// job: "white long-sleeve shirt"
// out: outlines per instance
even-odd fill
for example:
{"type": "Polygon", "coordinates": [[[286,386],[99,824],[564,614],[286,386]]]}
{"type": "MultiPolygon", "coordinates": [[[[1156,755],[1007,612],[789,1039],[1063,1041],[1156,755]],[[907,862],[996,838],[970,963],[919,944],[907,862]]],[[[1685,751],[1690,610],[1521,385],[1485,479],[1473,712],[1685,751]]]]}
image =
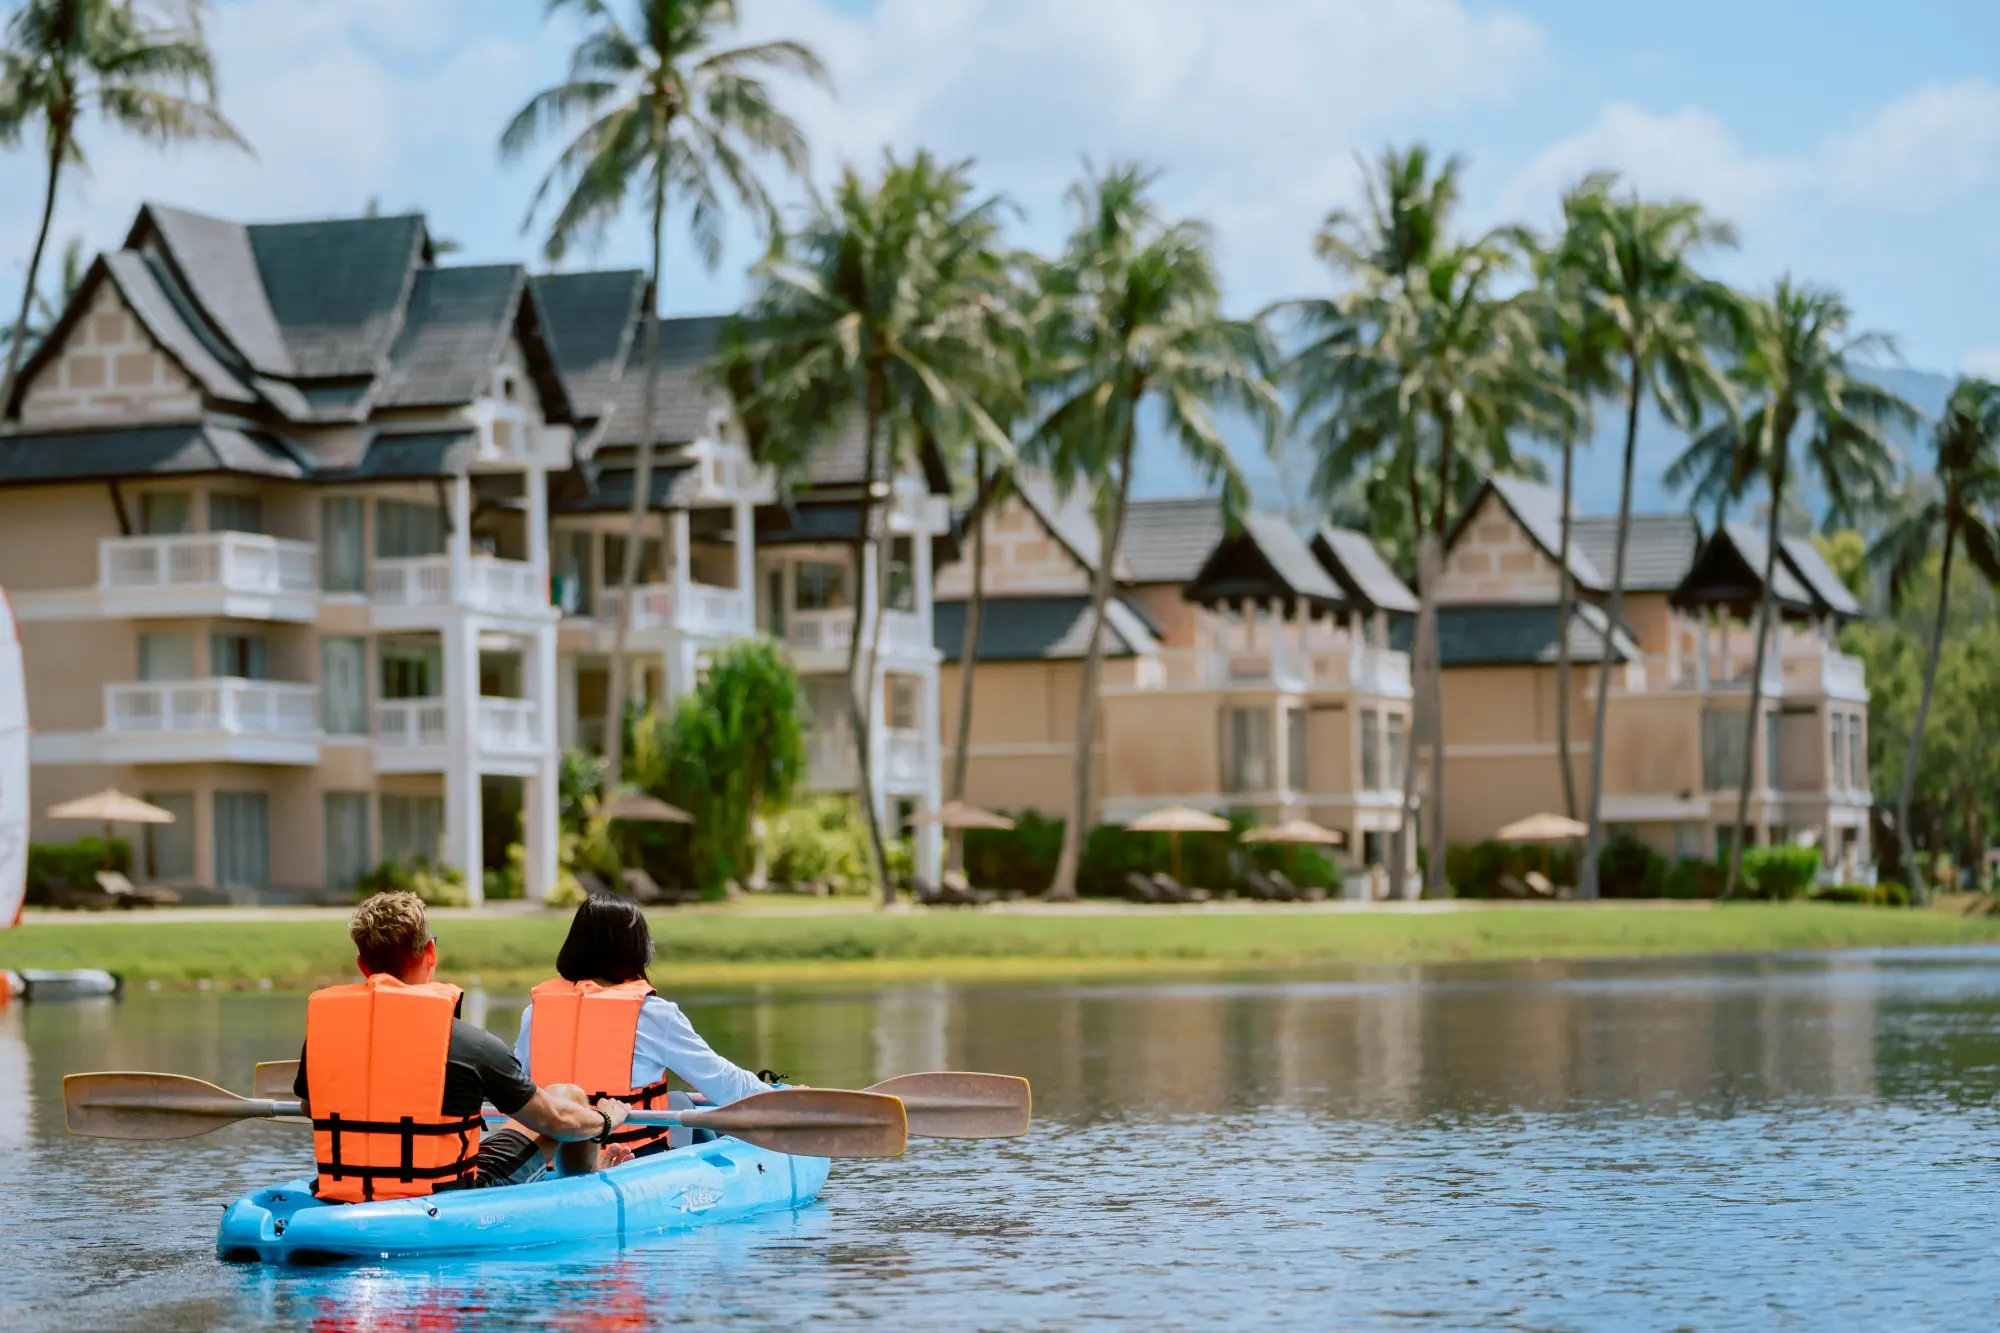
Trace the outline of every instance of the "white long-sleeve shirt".
{"type": "MultiPolygon", "coordinates": [[[[695,1030],[678,1006],[653,994],[643,1001],[635,1038],[631,1084],[636,1089],[658,1081],[669,1071],[690,1085],[716,1105],[723,1105],[767,1089],[754,1073],[744,1070],[715,1052],[695,1030]]],[[[537,1077],[530,1062],[532,1005],[523,1011],[514,1056],[533,1079],[537,1077]]]]}

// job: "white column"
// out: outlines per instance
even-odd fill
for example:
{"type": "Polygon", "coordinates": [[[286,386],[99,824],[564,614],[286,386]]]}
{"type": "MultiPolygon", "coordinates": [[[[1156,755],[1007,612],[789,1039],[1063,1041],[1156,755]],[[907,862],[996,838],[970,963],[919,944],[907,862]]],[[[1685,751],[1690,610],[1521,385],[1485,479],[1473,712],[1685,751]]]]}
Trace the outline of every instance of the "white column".
{"type": "MultiPolygon", "coordinates": [[[[922,709],[920,722],[926,759],[925,771],[926,779],[922,802],[923,810],[936,810],[941,803],[942,783],[940,693],[940,676],[935,664],[924,671],[922,709]]],[[[943,833],[937,825],[925,824],[916,829],[915,861],[918,875],[933,883],[938,882],[942,867],[943,833]]]]}
{"type": "Polygon", "coordinates": [[[574,653],[560,656],[556,684],[558,726],[557,731],[558,746],[567,748],[581,745],[581,721],[578,698],[578,676],[579,662],[574,653]]]}
{"type": "Polygon", "coordinates": [[[548,594],[550,581],[548,490],[546,471],[532,467],[525,474],[526,513],[525,517],[527,557],[534,583],[543,589],[545,598],[548,594]]]}
{"type": "Polygon", "coordinates": [[[453,602],[459,605],[468,604],[472,589],[470,570],[471,546],[471,496],[470,477],[461,472],[452,481],[449,502],[449,514],[451,529],[448,540],[453,602]]]}
{"type": "Polygon", "coordinates": [[[747,635],[755,632],[756,619],[755,612],[756,597],[754,507],[747,498],[739,498],[734,505],[733,523],[736,582],[742,609],[741,632],[747,635]]]}
{"type": "Polygon", "coordinates": [[[556,884],[559,858],[558,794],[560,758],[556,724],[557,681],[559,676],[556,631],[554,625],[539,626],[524,658],[524,695],[536,704],[537,770],[524,781],[522,818],[525,859],[525,895],[539,902],[556,884]]]}
{"type": "Polygon", "coordinates": [[[1270,786],[1273,791],[1290,790],[1289,741],[1287,721],[1287,711],[1282,694],[1272,705],[1273,737],[1271,754],[1273,769],[1270,786]]]}
{"type": "Polygon", "coordinates": [[[441,855],[445,864],[458,868],[463,874],[467,891],[475,905],[483,900],[482,821],[478,763],[477,712],[479,693],[478,642],[480,623],[476,616],[450,613],[443,628],[444,695],[447,721],[447,750],[445,762],[445,844],[441,855]]]}
{"type": "Polygon", "coordinates": [[[1699,623],[1697,674],[1697,687],[1705,695],[1710,689],[1711,658],[1710,629],[1714,618],[1712,610],[1704,609],[1701,613],[1699,623]]]}

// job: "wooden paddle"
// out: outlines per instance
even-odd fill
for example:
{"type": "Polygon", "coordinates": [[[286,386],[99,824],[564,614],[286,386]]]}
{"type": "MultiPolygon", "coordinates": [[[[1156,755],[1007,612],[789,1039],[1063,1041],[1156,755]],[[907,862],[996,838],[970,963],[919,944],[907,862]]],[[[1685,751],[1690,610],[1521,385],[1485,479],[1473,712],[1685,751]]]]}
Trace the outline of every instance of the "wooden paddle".
{"type": "MultiPolygon", "coordinates": [[[[824,1089],[774,1089],[722,1107],[674,1112],[634,1111],[628,1121],[632,1125],[707,1128],[776,1152],[798,1155],[848,1158],[901,1156],[908,1131],[902,1102],[892,1096],[824,1089]]],[[[242,1097],[201,1080],[173,1074],[105,1071],[64,1076],[66,1121],[71,1134],[126,1140],[163,1140],[199,1136],[240,1120],[297,1117],[302,1109],[298,1101],[242,1097]]],[[[488,1119],[507,1120],[508,1116],[488,1106],[488,1119]]]]}
{"type": "MultiPolygon", "coordinates": [[[[910,1136],[961,1139],[1015,1138],[1027,1134],[1031,1119],[1031,1091],[1028,1080],[1014,1076],[971,1072],[933,1072],[902,1075],[870,1086],[864,1092],[900,1098],[905,1104],[910,1136]]],[[[260,1098],[291,1098],[299,1062],[295,1061],[259,1062],[253,1076],[253,1096],[260,1098]]]]}

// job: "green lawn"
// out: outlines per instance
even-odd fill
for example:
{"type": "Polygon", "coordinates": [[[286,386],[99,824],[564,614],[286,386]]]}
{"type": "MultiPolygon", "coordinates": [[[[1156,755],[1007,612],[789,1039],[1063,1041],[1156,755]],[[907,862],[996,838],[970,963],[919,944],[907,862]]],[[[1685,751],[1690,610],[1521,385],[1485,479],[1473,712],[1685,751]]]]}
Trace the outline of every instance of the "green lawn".
{"type": "MultiPolygon", "coordinates": [[[[1476,905],[1453,911],[1030,914],[941,912],[888,915],[862,911],[739,914],[706,911],[655,915],[656,979],[671,984],[923,977],[1032,977],[1300,968],[1332,964],[1735,953],[1878,946],[2000,943],[2000,919],[1845,906],[1805,905],[1658,906],[1476,905]]],[[[182,919],[167,913],[113,921],[36,920],[0,936],[0,967],[103,967],[141,983],[255,985],[297,990],[348,974],[353,954],[338,920],[182,919]]],[[[567,916],[443,917],[435,922],[447,978],[502,987],[523,986],[549,976],[567,916]]]]}

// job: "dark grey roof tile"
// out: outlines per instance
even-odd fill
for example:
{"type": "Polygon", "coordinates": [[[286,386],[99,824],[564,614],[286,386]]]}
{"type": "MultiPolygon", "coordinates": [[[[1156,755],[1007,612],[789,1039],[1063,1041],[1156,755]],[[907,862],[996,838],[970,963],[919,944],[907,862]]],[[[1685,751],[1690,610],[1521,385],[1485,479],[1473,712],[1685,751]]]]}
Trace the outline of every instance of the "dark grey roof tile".
{"type": "Polygon", "coordinates": [[[389,357],[390,366],[375,401],[383,407],[447,406],[468,403],[482,394],[514,321],[526,275],[518,264],[419,269],[415,275],[402,327],[389,357]]]}
{"type": "MultiPolygon", "coordinates": [[[[1691,568],[1702,538],[1698,522],[1688,514],[1633,514],[1630,521],[1626,551],[1625,587],[1627,591],[1668,592],[1679,585],[1691,568]]],[[[1577,515],[1572,522],[1572,542],[1606,581],[1607,590],[1615,569],[1617,518],[1577,515]]]]}
{"type": "MultiPolygon", "coordinates": [[[[977,660],[995,662],[1081,659],[1087,651],[1093,619],[1091,598],[1085,596],[999,597],[987,600],[982,610],[977,660]]],[[[1106,607],[1105,653],[1113,657],[1128,657],[1157,647],[1141,616],[1121,599],[1115,599],[1106,607]]],[[[934,609],[934,642],[947,662],[956,662],[962,647],[967,603],[938,601],[934,609]]]]}
{"type": "Polygon", "coordinates": [[[24,434],[0,437],[0,484],[22,484],[203,473],[232,472],[286,479],[302,479],[305,470],[267,434],[192,423],[180,425],[24,434]]]}
{"type": "Polygon", "coordinates": [[[337,378],[373,375],[398,334],[405,297],[427,241],[421,216],[402,216],[252,225],[246,229],[270,307],[300,378],[337,378]]]}
{"type": "MultiPolygon", "coordinates": [[[[1524,666],[1554,663],[1558,658],[1558,609],[1550,605],[1469,605],[1442,607],[1437,612],[1440,663],[1446,668],[1524,666]]],[[[1600,662],[1605,652],[1607,619],[1601,609],[1586,602],[1578,603],[1567,630],[1572,662],[1600,662]]],[[[1403,619],[1392,625],[1391,640],[1395,648],[1408,652],[1414,639],[1415,619],[1403,619]]],[[[1622,628],[1611,639],[1615,662],[1637,657],[1637,646],[1622,628]]]]}
{"type": "Polygon", "coordinates": [[[1363,533],[1350,529],[1324,526],[1314,535],[1313,552],[1341,586],[1349,599],[1368,611],[1379,610],[1393,614],[1413,614],[1420,608],[1416,597],[1383,559],[1372,541],[1363,533]]]}
{"type": "Polygon", "coordinates": [[[542,275],[531,280],[544,316],[547,334],[579,419],[594,422],[607,412],[632,351],[646,276],[636,269],[542,275]]]}
{"type": "Polygon", "coordinates": [[[1225,534],[1227,526],[1220,497],[1199,497],[1134,501],[1129,505],[1121,541],[1121,565],[1133,582],[1183,584],[1193,579],[1225,534]]]}
{"type": "Polygon", "coordinates": [[[266,294],[246,227],[238,224],[158,204],[147,204],[134,237],[148,222],[153,226],[172,265],[201,311],[251,370],[261,375],[288,376],[296,368],[266,294]]]}
{"type": "Polygon", "coordinates": [[[1781,539],[1782,553],[1793,571],[1831,613],[1841,617],[1855,617],[1861,615],[1863,609],[1851,591],[1827,563],[1819,550],[1809,538],[1786,536],[1781,539]]]}

